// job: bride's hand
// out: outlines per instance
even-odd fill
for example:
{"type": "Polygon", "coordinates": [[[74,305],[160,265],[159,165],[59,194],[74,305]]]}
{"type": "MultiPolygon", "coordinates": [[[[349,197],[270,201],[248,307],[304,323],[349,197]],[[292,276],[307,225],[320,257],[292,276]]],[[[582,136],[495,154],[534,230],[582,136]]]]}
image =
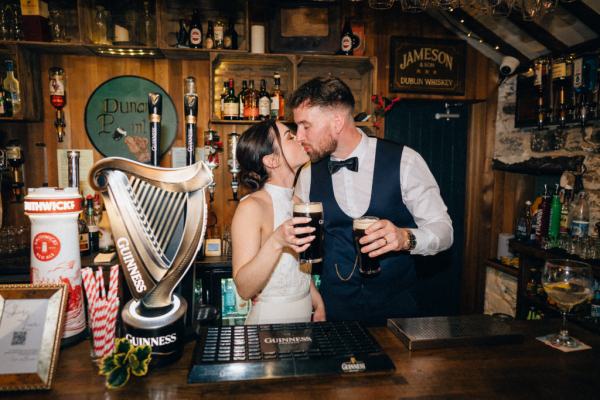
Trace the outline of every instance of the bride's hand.
{"type": "Polygon", "coordinates": [[[307,249],[316,236],[312,235],[309,235],[305,237],[298,237],[298,235],[313,233],[316,228],[308,226],[300,227],[295,227],[295,225],[305,224],[309,222],[312,218],[304,217],[295,217],[285,221],[278,227],[274,233],[275,238],[282,247],[289,247],[298,253],[299,253],[307,249]]]}

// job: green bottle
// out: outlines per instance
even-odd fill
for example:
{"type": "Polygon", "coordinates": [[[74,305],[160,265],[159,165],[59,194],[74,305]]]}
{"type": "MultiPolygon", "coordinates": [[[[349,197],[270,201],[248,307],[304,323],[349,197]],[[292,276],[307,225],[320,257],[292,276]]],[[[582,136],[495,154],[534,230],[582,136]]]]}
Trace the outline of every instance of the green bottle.
{"type": "Polygon", "coordinates": [[[552,242],[557,240],[559,236],[560,230],[561,214],[561,210],[562,206],[558,192],[558,186],[557,189],[552,197],[551,205],[550,220],[548,235],[551,241],[552,242]]]}

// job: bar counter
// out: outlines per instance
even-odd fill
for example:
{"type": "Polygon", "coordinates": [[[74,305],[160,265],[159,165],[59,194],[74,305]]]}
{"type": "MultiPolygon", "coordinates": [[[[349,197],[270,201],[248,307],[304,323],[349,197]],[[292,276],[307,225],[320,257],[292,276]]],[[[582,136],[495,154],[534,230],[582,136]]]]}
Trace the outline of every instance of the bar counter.
{"type": "Polygon", "coordinates": [[[456,398],[565,399],[597,399],[600,393],[600,337],[571,324],[569,328],[575,337],[592,346],[591,350],[566,353],[550,348],[534,338],[559,329],[559,320],[544,321],[513,321],[514,326],[526,334],[521,344],[484,345],[413,351],[409,352],[390,330],[380,327],[370,329],[396,366],[394,374],[304,378],[299,379],[191,385],[186,382],[195,342],[188,343],[183,356],[177,363],[151,372],[145,377],[132,377],[124,389],[109,390],[104,387],[104,377],[98,375],[89,358],[89,343],[85,341],[61,351],[52,390],[46,391],[9,393],[5,398],[24,399],[96,399],[222,399],[226,398],[267,400],[272,399],[362,399],[373,400],[393,398],[456,398]]]}

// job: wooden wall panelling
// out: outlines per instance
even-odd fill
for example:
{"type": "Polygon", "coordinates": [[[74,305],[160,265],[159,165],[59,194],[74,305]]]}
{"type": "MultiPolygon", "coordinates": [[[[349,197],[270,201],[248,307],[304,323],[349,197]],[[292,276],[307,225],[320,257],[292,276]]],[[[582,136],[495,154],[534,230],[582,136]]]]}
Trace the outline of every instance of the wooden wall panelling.
{"type": "Polygon", "coordinates": [[[488,94],[488,101],[471,105],[468,147],[465,205],[465,232],[464,255],[461,290],[461,312],[466,313],[482,312],[483,308],[484,262],[490,255],[494,199],[496,191],[494,173],[491,168],[491,161],[493,157],[495,129],[495,119],[497,103],[496,66],[491,62],[480,63],[486,67],[478,69],[478,77],[488,94]]]}

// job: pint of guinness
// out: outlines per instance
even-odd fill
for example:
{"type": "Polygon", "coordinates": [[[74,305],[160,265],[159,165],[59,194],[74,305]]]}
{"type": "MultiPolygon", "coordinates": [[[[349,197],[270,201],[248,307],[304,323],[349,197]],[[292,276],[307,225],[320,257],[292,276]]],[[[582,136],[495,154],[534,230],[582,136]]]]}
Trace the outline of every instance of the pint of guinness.
{"type": "Polygon", "coordinates": [[[323,207],[321,202],[310,202],[304,203],[294,204],[293,211],[293,217],[308,217],[312,219],[308,223],[296,225],[295,227],[303,227],[308,226],[316,228],[314,232],[300,235],[298,235],[299,238],[314,235],[315,239],[311,242],[309,247],[299,255],[300,263],[306,263],[313,264],[322,262],[323,256],[323,239],[324,235],[323,224],[323,207]]]}
{"type": "Polygon", "coordinates": [[[368,216],[364,216],[353,220],[353,233],[355,246],[357,254],[359,270],[360,273],[367,276],[371,276],[379,273],[381,269],[377,258],[369,257],[368,253],[361,253],[361,247],[364,246],[358,242],[365,235],[365,231],[371,224],[375,223],[378,219],[377,217],[368,216]]]}

